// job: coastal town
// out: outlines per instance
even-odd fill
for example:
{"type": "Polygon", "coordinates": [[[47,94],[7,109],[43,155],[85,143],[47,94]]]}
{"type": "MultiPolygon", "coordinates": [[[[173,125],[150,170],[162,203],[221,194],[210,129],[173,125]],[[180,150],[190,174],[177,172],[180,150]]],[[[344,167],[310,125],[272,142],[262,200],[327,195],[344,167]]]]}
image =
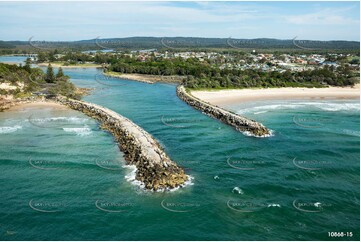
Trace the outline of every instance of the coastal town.
{"type": "MultiPolygon", "coordinates": [[[[222,69],[234,69],[241,70],[254,69],[266,72],[270,72],[274,71],[279,72],[291,71],[298,72],[308,70],[313,70],[327,66],[331,67],[335,69],[343,65],[347,65],[351,70],[359,71],[360,65],[360,60],[358,54],[344,53],[331,53],[321,54],[309,53],[293,54],[279,53],[275,54],[269,53],[263,53],[256,50],[251,50],[250,53],[244,52],[240,52],[224,51],[229,53],[216,52],[212,51],[207,52],[203,51],[160,51],[156,49],[150,49],[146,50],[120,51],[111,50],[103,51],[86,51],[76,54],[77,59],[71,58],[66,54],[55,54],[49,53],[49,57],[42,56],[40,61],[36,53],[28,55],[33,62],[40,62],[47,61],[63,63],[64,66],[75,65],[86,65],[92,64],[100,58],[99,55],[109,56],[116,59],[122,56],[133,58],[141,62],[151,61],[155,59],[167,59],[180,58],[185,60],[190,59],[196,59],[201,62],[207,63],[210,65],[216,66],[222,69]]],[[[106,65],[108,63],[97,63],[106,65]]]]}

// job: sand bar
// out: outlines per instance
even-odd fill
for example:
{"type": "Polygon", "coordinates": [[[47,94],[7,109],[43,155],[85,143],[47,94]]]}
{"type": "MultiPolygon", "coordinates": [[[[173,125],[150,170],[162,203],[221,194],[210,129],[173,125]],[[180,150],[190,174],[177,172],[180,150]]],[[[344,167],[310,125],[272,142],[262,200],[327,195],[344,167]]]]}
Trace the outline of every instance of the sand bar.
{"type": "Polygon", "coordinates": [[[125,73],[120,73],[109,71],[110,72],[105,72],[104,75],[110,76],[122,79],[143,82],[150,84],[153,84],[157,82],[172,83],[181,83],[181,82],[184,78],[183,76],[171,75],[172,76],[152,75],[143,74],[131,73],[133,74],[125,73]]]}

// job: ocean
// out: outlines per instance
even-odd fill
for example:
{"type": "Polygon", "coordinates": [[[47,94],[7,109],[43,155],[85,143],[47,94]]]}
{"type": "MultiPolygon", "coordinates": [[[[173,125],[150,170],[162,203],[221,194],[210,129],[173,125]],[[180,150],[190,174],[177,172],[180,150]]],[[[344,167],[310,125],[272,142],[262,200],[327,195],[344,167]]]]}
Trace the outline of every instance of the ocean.
{"type": "Polygon", "coordinates": [[[358,101],[348,100],[279,100],[228,105],[227,109],[261,122],[273,131],[272,137],[260,138],[248,136],[190,107],[176,96],[175,85],[159,83],[153,85],[102,76],[101,70],[93,68],[63,68],[74,84],[83,87],[95,88],[92,94],[83,99],[109,108],[132,120],[156,138],[161,144],[169,156],[193,178],[191,184],[173,191],[155,193],[143,190],[133,181],[134,167],[126,166],[122,155],[110,134],[100,129],[97,122],[81,113],[71,110],[56,110],[49,108],[0,112],[0,240],[359,240],[360,208],[360,145],[360,109],[358,101]],[[344,237],[335,237],[334,232],[344,232],[344,237]]]}

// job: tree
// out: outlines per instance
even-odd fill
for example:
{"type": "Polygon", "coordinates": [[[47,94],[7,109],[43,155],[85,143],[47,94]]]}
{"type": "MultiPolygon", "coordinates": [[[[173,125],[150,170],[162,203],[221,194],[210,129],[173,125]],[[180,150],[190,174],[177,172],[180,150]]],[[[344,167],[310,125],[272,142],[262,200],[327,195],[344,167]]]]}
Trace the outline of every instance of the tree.
{"type": "Polygon", "coordinates": [[[25,64],[24,69],[29,73],[31,73],[31,59],[29,58],[27,58],[25,62],[25,64]]]}
{"type": "Polygon", "coordinates": [[[56,76],[56,78],[60,78],[64,76],[64,75],[63,71],[61,67],[59,67],[58,72],[56,76]]]}
{"type": "Polygon", "coordinates": [[[55,56],[53,52],[49,52],[48,54],[48,58],[50,62],[54,62],[56,60],[55,56]]]}
{"type": "Polygon", "coordinates": [[[53,69],[51,65],[52,64],[49,64],[47,70],[45,80],[48,83],[54,83],[55,81],[55,77],[53,69]]]}
{"type": "Polygon", "coordinates": [[[46,54],[43,52],[39,52],[37,58],[37,60],[39,63],[44,62],[47,60],[46,54]]]}

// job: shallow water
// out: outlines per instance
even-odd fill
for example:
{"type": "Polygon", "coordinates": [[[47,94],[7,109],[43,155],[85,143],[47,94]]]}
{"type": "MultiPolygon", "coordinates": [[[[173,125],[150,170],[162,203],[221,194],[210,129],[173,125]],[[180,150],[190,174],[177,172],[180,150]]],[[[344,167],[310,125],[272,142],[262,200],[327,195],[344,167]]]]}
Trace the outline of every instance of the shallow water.
{"type": "Polygon", "coordinates": [[[8,55],[10,56],[0,56],[0,62],[4,62],[10,64],[25,64],[25,61],[27,57],[21,56],[14,56],[8,55]]]}
{"type": "Polygon", "coordinates": [[[126,178],[133,169],[124,166],[124,161],[110,134],[99,129],[97,122],[78,112],[47,109],[0,113],[1,196],[0,201],[0,238],[4,240],[234,240],[331,240],[327,232],[353,232],[353,238],[343,236],[342,240],[357,240],[359,236],[359,144],[360,138],[359,121],[359,104],[355,101],[276,101],[231,105],[226,108],[262,122],[274,132],[274,136],[267,138],[257,138],[244,135],[188,106],[175,95],[175,86],[166,84],[149,84],[103,77],[99,69],[63,69],[76,85],[95,88],[92,94],[83,99],[105,106],[131,119],[159,140],[171,158],[185,169],[193,178],[193,185],[172,192],[162,193],[145,192],[126,178]]]}

